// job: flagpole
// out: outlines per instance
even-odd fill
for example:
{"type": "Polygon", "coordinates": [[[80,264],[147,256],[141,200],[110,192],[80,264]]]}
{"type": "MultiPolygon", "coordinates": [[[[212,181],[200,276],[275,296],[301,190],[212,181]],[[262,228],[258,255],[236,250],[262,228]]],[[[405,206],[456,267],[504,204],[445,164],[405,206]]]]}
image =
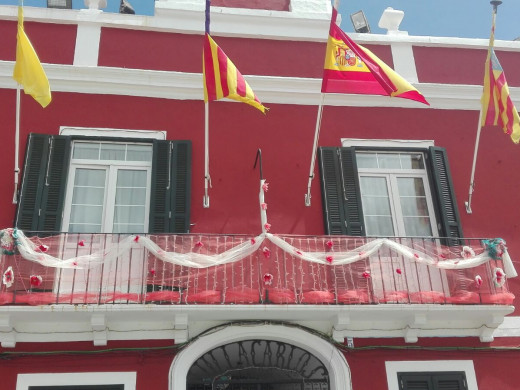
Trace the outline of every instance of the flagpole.
{"type": "MultiPolygon", "coordinates": [[[[477,158],[479,144],[482,127],[482,123],[483,108],[481,103],[481,107],[479,117],[477,133],[474,152],[470,182],[468,197],[468,201],[465,202],[465,206],[467,214],[472,214],[471,204],[473,192],[474,192],[475,184],[474,178],[475,174],[477,158]]],[[[502,0],[493,0],[489,2],[493,6],[492,25],[492,31],[489,43],[489,49],[490,50],[494,42],[494,31],[498,6],[502,4],[502,0]]],[[[486,66],[488,66],[489,56],[489,51],[488,52],[488,58],[486,62],[486,66]]],[[[485,91],[483,86],[483,95],[485,91]]]]}
{"type": "Polygon", "coordinates": [[[17,205],[18,201],[18,193],[19,171],[20,171],[19,166],[19,145],[20,123],[20,111],[21,95],[20,86],[18,83],[16,93],[16,113],[15,136],[15,148],[14,179],[14,191],[12,203],[17,205]]]}
{"type": "Polygon", "coordinates": [[[205,183],[205,191],[203,199],[203,208],[209,208],[209,202],[208,187],[212,188],[211,187],[211,180],[209,172],[209,102],[205,102],[205,177],[204,175],[205,183]]]}
{"type": "Polygon", "coordinates": [[[324,94],[322,92],[321,96],[318,110],[313,147],[311,157],[311,161],[308,181],[307,192],[305,196],[305,204],[308,208],[311,204],[311,189],[312,181],[314,177],[314,173],[315,163],[317,151],[317,147],[321,125],[324,98],[324,94]]]}

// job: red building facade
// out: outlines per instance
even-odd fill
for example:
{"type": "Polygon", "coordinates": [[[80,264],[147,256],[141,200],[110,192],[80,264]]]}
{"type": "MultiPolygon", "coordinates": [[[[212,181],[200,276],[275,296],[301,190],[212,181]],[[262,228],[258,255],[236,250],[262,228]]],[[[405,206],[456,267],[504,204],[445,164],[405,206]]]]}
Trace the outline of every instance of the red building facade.
{"type": "MultiPolygon", "coordinates": [[[[43,110],[28,94],[21,97],[20,151],[21,181],[18,204],[13,204],[12,172],[15,154],[16,85],[11,77],[16,48],[16,7],[0,6],[0,34],[6,38],[0,49],[0,98],[4,131],[3,163],[5,176],[0,198],[4,253],[0,265],[4,279],[0,289],[0,373],[6,389],[107,389],[446,389],[514,389],[520,377],[515,368],[520,322],[513,300],[520,290],[518,279],[508,277],[507,257],[497,238],[504,240],[513,265],[520,254],[515,198],[520,189],[514,168],[520,163],[516,145],[498,128],[482,128],[471,214],[466,209],[487,46],[486,40],[416,37],[399,32],[386,35],[351,34],[355,41],[366,46],[420,90],[431,107],[402,99],[364,95],[325,95],[311,205],[304,203],[320,92],[323,59],[331,9],[328,1],[269,2],[270,10],[238,8],[237,2],[212,7],[212,36],[232,60],[269,111],[265,116],[248,105],[230,101],[209,102],[210,206],[204,208],[204,107],[202,83],[203,5],[196,1],[157,1],[155,17],[109,14],[94,10],[25,9],[25,27],[49,78],[54,100],[43,110]],[[14,281],[4,280],[10,267],[14,281]]],[[[497,41],[496,52],[507,75],[513,101],[520,101],[520,43],[497,41]]]]}

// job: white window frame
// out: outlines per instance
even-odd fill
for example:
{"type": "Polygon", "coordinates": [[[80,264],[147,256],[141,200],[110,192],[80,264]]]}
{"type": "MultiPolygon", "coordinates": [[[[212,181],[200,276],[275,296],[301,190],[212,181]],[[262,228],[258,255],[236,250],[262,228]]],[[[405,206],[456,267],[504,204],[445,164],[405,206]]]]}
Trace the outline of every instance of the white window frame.
{"type": "Polygon", "coordinates": [[[386,361],[385,363],[387,378],[388,390],[400,390],[398,378],[398,373],[423,372],[431,373],[440,372],[464,372],[466,377],[466,382],[469,390],[478,390],[478,388],[473,361],[471,360],[435,360],[433,361],[386,361]]]}
{"type": "Polygon", "coordinates": [[[28,374],[18,374],[17,379],[16,390],[27,390],[32,386],[69,386],[78,384],[95,386],[98,385],[124,385],[124,390],[136,390],[136,380],[137,374],[134,370],[133,372],[97,372],[75,373],[50,373],[28,374]]]}
{"type": "MultiPolygon", "coordinates": [[[[75,173],[77,169],[97,169],[106,171],[104,202],[101,233],[112,233],[113,229],[113,221],[115,206],[115,197],[117,174],[118,170],[140,170],[148,172],[147,173],[144,227],[143,233],[147,233],[149,226],[151,177],[152,169],[152,162],[125,161],[115,160],[104,160],[74,159],[71,157],[67,182],[62,225],[62,231],[68,231],[69,229],[75,173]]],[[[89,143],[90,141],[73,141],[71,146],[73,149],[76,142],[82,142],[89,143]]],[[[142,144],[131,142],[120,142],[123,144],[142,144]]],[[[106,141],[92,141],[104,143],[106,141]]],[[[111,141],[108,143],[115,143],[111,141]]]]}

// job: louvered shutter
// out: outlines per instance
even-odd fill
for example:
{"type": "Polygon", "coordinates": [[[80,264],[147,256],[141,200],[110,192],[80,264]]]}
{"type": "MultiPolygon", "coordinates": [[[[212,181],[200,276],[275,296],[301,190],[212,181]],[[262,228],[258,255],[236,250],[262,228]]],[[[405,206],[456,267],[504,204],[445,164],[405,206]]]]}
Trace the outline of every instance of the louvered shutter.
{"type": "Polygon", "coordinates": [[[149,228],[149,233],[185,233],[189,231],[191,176],[191,141],[161,141],[155,140],[153,146],[150,217],[149,228]]]}
{"type": "Polygon", "coordinates": [[[343,201],[343,190],[341,180],[340,166],[338,156],[338,148],[323,147],[319,149],[319,161],[321,185],[325,230],[326,234],[337,235],[346,235],[347,231],[343,201]]]}
{"type": "Polygon", "coordinates": [[[399,389],[402,390],[467,390],[465,376],[465,372],[422,372],[420,373],[398,373],[399,389]]]}
{"type": "Polygon", "coordinates": [[[354,148],[337,148],[323,147],[319,149],[321,185],[324,214],[325,229],[327,234],[360,236],[364,234],[364,227],[358,175],[354,148]]]}
{"type": "Polygon", "coordinates": [[[451,246],[460,244],[459,238],[463,237],[459,214],[451,177],[449,166],[445,149],[438,147],[429,147],[429,156],[430,170],[432,177],[435,190],[435,196],[439,207],[437,209],[438,213],[441,236],[452,238],[452,240],[448,239],[443,243],[451,246]]]}
{"type": "Polygon", "coordinates": [[[340,148],[339,151],[340,164],[343,177],[344,201],[347,226],[347,234],[353,236],[361,236],[365,234],[364,225],[364,220],[361,201],[359,177],[357,167],[355,150],[352,146],[347,148],[340,148]]]}
{"type": "Polygon", "coordinates": [[[23,175],[15,226],[24,231],[48,231],[55,232],[60,231],[61,227],[66,182],[70,158],[70,137],[62,136],[52,136],[40,134],[30,134],[27,145],[23,175]]]}

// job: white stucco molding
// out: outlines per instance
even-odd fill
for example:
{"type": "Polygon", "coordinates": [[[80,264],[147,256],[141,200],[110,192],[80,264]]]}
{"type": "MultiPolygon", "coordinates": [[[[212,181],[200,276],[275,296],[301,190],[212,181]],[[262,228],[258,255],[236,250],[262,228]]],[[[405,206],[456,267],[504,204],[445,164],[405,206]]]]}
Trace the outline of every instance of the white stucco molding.
{"type": "Polygon", "coordinates": [[[169,390],[185,389],[187,373],[194,362],[206,352],[223,345],[244,340],[259,339],[278,341],[290,344],[308,351],[321,361],[328,371],[330,380],[330,389],[352,390],[349,367],[343,354],[332,344],[317,336],[297,328],[275,325],[249,325],[247,326],[229,326],[199,338],[176,355],[170,370],[169,390]]]}
{"type": "Polygon", "coordinates": [[[124,390],[136,390],[136,372],[127,371],[129,372],[94,372],[72,373],[48,373],[26,374],[18,374],[17,379],[16,390],[27,390],[34,386],[56,386],[75,385],[79,384],[87,386],[106,385],[116,384],[124,386],[124,390]]]}
{"type": "MultiPolygon", "coordinates": [[[[88,94],[104,94],[185,100],[203,100],[202,74],[102,67],[86,67],[50,64],[43,64],[51,85],[51,90],[55,92],[72,92],[88,94]]],[[[424,95],[431,105],[430,107],[407,99],[393,98],[382,96],[338,94],[325,94],[324,105],[333,106],[374,107],[397,107],[427,109],[480,110],[480,99],[482,92],[482,85],[456,85],[419,83],[415,85],[424,95]]],[[[263,104],[279,104],[318,105],[321,98],[321,79],[290,77],[256,76],[244,76],[263,104]]],[[[0,61],[0,88],[15,89],[17,85],[12,78],[13,61],[0,61]]],[[[520,88],[511,86],[510,91],[514,103],[520,106],[520,88]]]]}

